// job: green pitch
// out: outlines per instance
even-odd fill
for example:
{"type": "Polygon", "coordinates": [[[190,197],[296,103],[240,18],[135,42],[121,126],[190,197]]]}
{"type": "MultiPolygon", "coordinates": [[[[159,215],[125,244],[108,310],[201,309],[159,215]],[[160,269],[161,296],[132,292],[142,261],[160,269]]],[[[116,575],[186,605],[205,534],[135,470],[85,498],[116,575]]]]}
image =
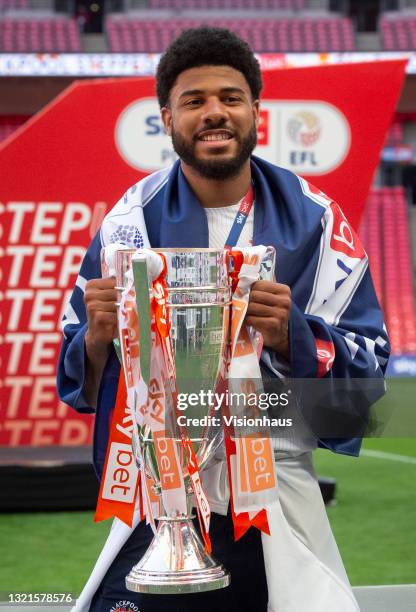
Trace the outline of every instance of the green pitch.
{"type": "MultiPolygon", "coordinates": [[[[318,475],[335,477],[337,481],[337,504],[328,508],[328,514],[351,581],[353,585],[416,583],[416,431],[409,431],[413,438],[366,439],[364,443],[364,453],[359,459],[336,455],[320,450],[315,453],[315,466],[318,475]]],[[[69,513],[12,514],[0,514],[0,600],[5,600],[7,592],[68,592],[78,595],[93,566],[109,530],[109,522],[93,524],[93,512],[73,512],[69,513]]],[[[389,395],[382,401],[394,406],[413,403],[416,395],[416,381],[396,380],[391,382],[389,395]]]]}

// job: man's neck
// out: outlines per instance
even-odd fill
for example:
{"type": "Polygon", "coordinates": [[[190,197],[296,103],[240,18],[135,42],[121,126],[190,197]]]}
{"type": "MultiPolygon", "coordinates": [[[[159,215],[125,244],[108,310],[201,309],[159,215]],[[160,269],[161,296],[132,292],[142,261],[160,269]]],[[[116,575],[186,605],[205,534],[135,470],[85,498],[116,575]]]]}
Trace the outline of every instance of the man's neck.
{"type": "Polygon", "coordinates": [[[214,180],[203,177],[192,168],[183,162],[181,162],[181,168],[187,180],[199,201],[204,208],[218,208],[230,205],[239,201],[243,198],[249,189],[251,178],[251,174],[250,161],[248,160],[236,177],[225,180],[214,180]]]}

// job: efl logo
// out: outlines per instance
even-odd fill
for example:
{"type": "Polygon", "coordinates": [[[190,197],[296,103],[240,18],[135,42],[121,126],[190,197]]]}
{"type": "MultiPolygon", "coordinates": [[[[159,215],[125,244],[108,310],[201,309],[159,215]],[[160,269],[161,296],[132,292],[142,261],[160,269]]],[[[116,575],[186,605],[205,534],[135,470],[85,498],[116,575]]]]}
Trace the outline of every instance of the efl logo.
{"type": "Polygon", "coordinates": [[[109,500],[128,503],[132,503],[134,499],[138,472],[131,446],[126,444],[113,442],[111,445],[107,464],[106,477],[103,487],[102,497],[109,500]]]}
{"type": "Polygon", "coordinates": [[[303,147],[310,147],[314,145],[320,137],[321,129],[319,119],[316,114],[308,111],[302,111],[297,113],[289,120],[288,127],[288,132],[289,136],[294,143],[303,147]]]}
{"type": "Polygon", "coordinates": [[[261,104],[263,111],[268,111],[268,143],[259,142],[255,152],[261,157],[270,162],[286,168],[298,174],[317,175],[324,174],[336,169],[343,162],[349,151],[351,138],[349,124],[343,113],[336,107],[324,101],[296,100],[291,101],[269,100],[264,100],[261,104]]]}

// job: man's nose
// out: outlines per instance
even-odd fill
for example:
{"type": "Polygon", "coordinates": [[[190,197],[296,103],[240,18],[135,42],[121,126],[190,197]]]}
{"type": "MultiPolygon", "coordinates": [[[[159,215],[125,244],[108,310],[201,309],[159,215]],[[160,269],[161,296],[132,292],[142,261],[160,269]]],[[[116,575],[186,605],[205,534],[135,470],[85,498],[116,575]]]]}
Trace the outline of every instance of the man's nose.
{"type": "Polygon", "coordinates": [[[202,120],[207,123],[215,123],[220,121],[224,121],[228,119],[228,112],[227,107],[223,104],[221,100],[215,97],[207,99],[203,110],[202,120]]]}

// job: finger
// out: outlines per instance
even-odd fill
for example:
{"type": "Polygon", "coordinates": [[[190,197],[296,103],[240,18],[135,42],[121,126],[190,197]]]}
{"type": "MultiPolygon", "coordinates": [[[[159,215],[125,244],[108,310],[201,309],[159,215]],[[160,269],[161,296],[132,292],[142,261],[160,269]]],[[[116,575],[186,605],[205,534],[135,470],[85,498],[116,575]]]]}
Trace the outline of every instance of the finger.
{"type": "Polygon", "coordinates": [[[245,323],[252,326],[257,330],[263,333],[278,333],[283,330],[287,328],[287,319],[277,319],[274,317],[268,317],[254,316],[250,315],[245,318],[245,323]]]}
{"type": "Polygon", "coordinates": [[[287,295],[265,294],[261,292],[257,292],[254,300],[250,298],[248,307],[256,305],[261,305],[265,307],[270,309],[270,314],[264,316],[271,316],[278,311],[285,311],[286,315],[290,310],[291,306],[291,298],[287,295]]]}
{"type": "Polygon", "coordinates": [[[246,316],[269,317],[275,317],[277,308],[276,306],[269,306],[265,304],[253,302],[250,302],[247,309],[246,316]]]}
{"type": "Polygon", "coordinates": [[[88,302],[87,307],[87,313],[101,312],[105,312],[116,313],[117,309],[115,302],[104,302],[96,300],[88,302]]]}
{"type": "Polygon", "coordinates": [[[272,307],[278,305],[280,296],[276,294],[268,292],[257,290],[251,290],[249,298],[249,303],[257,303],[267,305],[272,307]]]}
{"type": "Polygon", "coordinates": [[[110,277],[108,278],[104,278],[90,279],[86,284],[86,290],[90,288],[105,289],[114,288],[116,285],[116,278],[114,277],[110,277]]]}
{"type": "Polygon", "coordinates": [[[118,299],[118,295],[116,290],[112,289],[90,289],[85,291],[84,297],[84,301],[99,301],[106,302],[104,301],[112,302],[110,301],[116,302],[118,299]]]}
{"type": "Polygon", "coordinates": [[[256,316],[269,317],[280,319],[287,319],[289,315],[291,303],[289,299],[285,297],[272,306],[265,304],[254,302],[249,302],[247,309],[247,314],[256,316]]]}
{"type": "Polygon", "coordinates": [[[264,291],[268,293],[281,294],[286,294],[290,295],[290,289],[287,285],[280,283],[269,281],[264,280],[260,280],[253,283],[252,287],[252,291],[264,291]]]}
{"type": "Polygon", "coordinates": [[[111,328],[117,325],[117,317],[115,313],[113,313],[102,311],[93,312],[93,316],[89,320],[88,326],[91,330],[101,328],[111,328]]]}

